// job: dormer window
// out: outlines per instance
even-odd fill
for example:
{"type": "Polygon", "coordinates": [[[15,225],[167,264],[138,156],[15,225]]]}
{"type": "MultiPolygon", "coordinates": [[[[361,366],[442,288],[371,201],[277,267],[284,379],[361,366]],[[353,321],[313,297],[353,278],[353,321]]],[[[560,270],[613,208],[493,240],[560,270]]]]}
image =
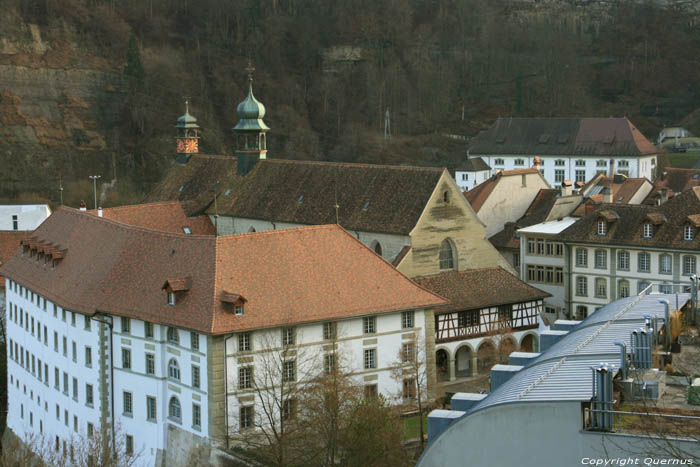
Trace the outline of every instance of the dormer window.
{"type": "Polygon", "coordinates": [[[643,226],[643,238],[652,238],[652,224],[648,222],[645,222],[643,226]]]}
{"type": "Polygon", "coordinates": [[[244,306],[247,301],[242,295],[231,292],[223,291],[221,297],[225,310],[229,312],[233,311],[234,315],[240,316],[244,314],[244,306]]]}
{"type": "Polygon", "coordinates": [[[694,238],[694,230],[693,226],[689,225],[685,225],[684,228],[684,233],[683,237],[685,241],[692,241],[694,238]]]}
{"type": "Polygon", "coordinates": [[[606,223],[603,219],[599,219],[597,225],[597,234],[601,236],[602,236],[606,235],[607,231],[607,227],[606,223]]]}
{"type": "Polygon", "coordinates": [[[191,277],[182,277],[184,278],[168,279],[163,286],[162,289],[166,291],[167,295],[167,303],[171,306],[175,306],[177,301],[178,295],[182,295],[187,292],[190,288],[192,283],[191,277]]]}
{"type": "Polygon", "coordinates": [[[234,308],[234,312],[235,314],[240,316],[243,315],[243,305],[235,305],[234,308]]]}

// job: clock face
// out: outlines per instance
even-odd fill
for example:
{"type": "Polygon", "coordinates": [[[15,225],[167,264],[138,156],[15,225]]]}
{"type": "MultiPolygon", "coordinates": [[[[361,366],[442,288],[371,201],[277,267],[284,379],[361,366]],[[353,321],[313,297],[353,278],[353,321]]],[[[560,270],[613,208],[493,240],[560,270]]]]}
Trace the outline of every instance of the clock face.
{"type": "Polygon", "coordinates": [[[177,138],[177,153],[198,153],[198,138],[177,138]]]}

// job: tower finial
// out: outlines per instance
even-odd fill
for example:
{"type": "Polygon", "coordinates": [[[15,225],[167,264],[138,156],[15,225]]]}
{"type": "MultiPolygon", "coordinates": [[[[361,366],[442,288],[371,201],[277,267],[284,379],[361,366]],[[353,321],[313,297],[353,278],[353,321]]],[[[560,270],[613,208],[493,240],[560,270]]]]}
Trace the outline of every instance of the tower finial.
{"type": "Polygon", "coordinates": [[[248,80],[252,82],[253,78],[253,72],[255,71],[255,67],[253,65],[251,60],[249,58],[248,62],[248,66],[244,69],[247,71],[248,75],[248,80]]]}
{"type": "Polygon", "coordinates": [[[187,97],[185,97],[186,113],[186,114],[189,113],[189,98],[187,97]]]}

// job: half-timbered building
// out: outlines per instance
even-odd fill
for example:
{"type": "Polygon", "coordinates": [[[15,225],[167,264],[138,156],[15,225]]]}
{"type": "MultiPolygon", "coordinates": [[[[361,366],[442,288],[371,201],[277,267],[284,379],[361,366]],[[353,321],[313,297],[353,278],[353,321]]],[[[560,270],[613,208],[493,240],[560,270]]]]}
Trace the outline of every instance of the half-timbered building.
{"type": "Polygon", "coordinates": [[[538,317],[543,310],[543,300],[549,294],[526,284],[502,268],[495,267],[471,271],[452,271],[430,276],[415,278],[418,284],[448,299],[450,303],[435,310],[435,355],[438,381],[446,381],[486,373],[491,366],[509,355],[514,350],[536,351],[538,347],[537,329],[539,325],[538,317]]]}

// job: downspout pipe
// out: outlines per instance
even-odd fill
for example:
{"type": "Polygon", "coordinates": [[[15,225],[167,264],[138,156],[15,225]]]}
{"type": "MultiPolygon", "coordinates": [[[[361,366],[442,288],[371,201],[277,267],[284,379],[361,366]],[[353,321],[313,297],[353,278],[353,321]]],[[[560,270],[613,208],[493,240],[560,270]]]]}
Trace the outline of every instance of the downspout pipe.
{"type": "Polygon", "coordinates": [[[615,340],[612,344],[619,346],[621,355],[620,354],[621,362],[621,374],[622,380],[627,380],[627,355],[626,344],[619,340],[615,340]]]}
{"type": "Polygon", "coordinates": [[[664,304],[665,310],[664,314],[665,320],[664,346],[664,350],[668,350],[670,343],[670,331],[671,327],[670,322],[670,302],[666,299],[661,299],[657,302],[664,304]]]}
{"type": "Polygon", "coordinates": [[[110,415],[111,423],[112,450],[116,455],[115,419],[114,404],[114,370],[113,347],[113,321],[111,316],[105,316],[106,319],[101,319],[96,316],[90,318],[109,327],[109,333],[110,371],[110,399],[111,413],[110,415]]]}
{"type": "MultiPolygon", "coordinates": [[[[235,335],[232,333],[225,336],[224,339],[224,391],[226,414],[225,418],[226,422],[226,431],[225,435],[226,441],[226,449],[229,450],[230,448],[229,431],[229,416],[228,393],[228,365],[226,360],[227,350],[227,341],[235,335]]],[[[209,351],[211,349],[206,349],[209,351]]]]}

